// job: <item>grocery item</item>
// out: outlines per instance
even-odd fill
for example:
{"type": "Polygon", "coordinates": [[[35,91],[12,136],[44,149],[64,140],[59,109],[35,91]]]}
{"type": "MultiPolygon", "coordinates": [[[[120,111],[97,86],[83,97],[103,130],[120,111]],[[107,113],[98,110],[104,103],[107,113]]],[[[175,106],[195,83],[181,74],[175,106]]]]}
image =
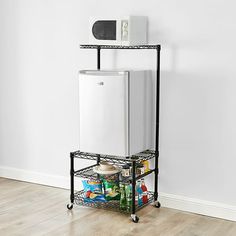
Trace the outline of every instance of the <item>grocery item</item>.
{"type": "Polygon", "coordinates": [[[143,192],[142,196],[142,200],[143,204],[149,203],[148,202],[148,197],[147,188],[145,184],[143,177],[141,180],[141,188],[143,192]]]}
{"type": "Polygon", "coordinates": [[[120,186],[120,209],[122,210],[126,210],[127,204],[126,200],[125,185],[121,183],[120,186]]]}
{"type": "Polygon", "coordinates": [[[138,203],[138,196],[137,187],[136,185],[135,198],[135,204],[137,207],[138,203]]]}
{"type": "Polygon", "coordinates": [[[137,196],[137,202],[140,207],[143,203],[142,198],[143,191],[141,187],[141,182],[139,179],[136,186],[137,196]]]}
{"type": "Polygon", "coordinates": [[[105,198],[105,199],[109,201],[110,200],[120,200],[120,199],[119,182],[117,181],[113,181],[105,179],[103,181],[104,186],[105,198]]]}
{"type": "Polygon", "coordinates": [[[141,175],[144,174],[144,165],[142,163],[138,163],[136,167],[136,173],[137,175],[141,175]]]}
{"type": "MultiPolygon", "coordinates": [[[[145,173],[144,165],[142,163],[138,163],[137,165],[136,163],[136,169],[135,167],[136,171],[135,170],[136,174],[137,175],[141,175],[145,173]]],[[[132,167],[133,166],[129,165],[130,171],[130,176],[132,173],[132,167]]]]}
{"type": "Polygon", "coordinates": [[[127,204],[126,208],[127,212],[131,212],[132,206],[132,186],[130,184],[126,184],[125,186],[126,200],[126,206],[127,204]]]}
{"type": "Polygon", "coordinates": [[[149,162],[148,160],[144,160],[146,161],[142,161],[142,163],[144,167],[144,171],[145,173],[149,171],[150,171],[149,162]]]}
{"type": "Polygon", "coordinates": [[[99,181],[82,180],[83,188],[84,186],[85,197],[84,201],[87,202],[93,202],[98,201],[105,202],[106,200],[103,193],[102,192],[102,182],[98,180],[99,181]]]}
{"type": "Polygon", "coordinates": [[[131,174],[130,170],[130,166],[128,165],[124,165],[123,164],[121,173],[123,177],[129,177],[131,174]]]}
{"type": "Polygon", "coordinates": [[[94,181],[86,180],[82,180],[82,182],[84,189],[85,192],[90,191],[94,193],[102,193],[102,182],[100,180],[94,181]]]}
{"type": "Polygon", "coordinates": [[[100,179],[104,182],[104,180],[106,180],[112,182],[119,182],[119,173],[111,175],[99,175],[100,179]]]}

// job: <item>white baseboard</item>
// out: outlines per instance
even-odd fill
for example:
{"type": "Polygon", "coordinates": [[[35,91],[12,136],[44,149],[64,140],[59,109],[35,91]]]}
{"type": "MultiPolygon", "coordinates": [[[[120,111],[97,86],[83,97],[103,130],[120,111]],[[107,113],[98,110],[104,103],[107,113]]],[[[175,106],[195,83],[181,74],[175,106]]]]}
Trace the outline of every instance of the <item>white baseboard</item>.
{"type": "Polygon", "coordinates": [[[16,168],[6,167],[0,166],[0,177],[2,177],[12,179],[29,182],[39,184],[56,187],[68,189],[70,186],[69,177],[66,177],[54,175],[50,175],[38,172],[30,171],[16,168]]]}
{"type": "MultiPolygon", "coordinates": [[[[220,218],[228,220],[236,221],[236,206],[233,206],[225,204],[214,202],[197,199],[176,195],[172,194],[160,193],[159,196],[159,200],[164,208],[165,207],[181,210],[204,215],[214,217],[220,218]]],[[[69,177],[50,175],[42,173],[19,169],[7,167],[0,167],[0,177],[8,178],[13,179],[40,184],[56,187],[68,189],[70,185],[69,181],[69,177]]],[[[77,183],[76,188],[81,188],[81,183],[77,183]]]]}
{"type": "Polygon", "coordinates": [[[208,216],[225,219],[228,220],[236,221],[236,206],[229,205],[215,202],[207,201],[204,200],[191,198],[177,195],[162,193],[160,193],[159,201],[160,201],[162,206],[166,207],[190,212],[208,216]]]}

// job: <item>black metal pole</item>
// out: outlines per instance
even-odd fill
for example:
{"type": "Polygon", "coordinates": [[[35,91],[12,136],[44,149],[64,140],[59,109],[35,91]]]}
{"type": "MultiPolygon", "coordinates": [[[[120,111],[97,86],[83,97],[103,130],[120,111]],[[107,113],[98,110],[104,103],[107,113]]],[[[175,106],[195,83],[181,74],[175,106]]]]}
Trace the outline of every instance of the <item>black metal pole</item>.
{"type": "Polygon", "coordinates": [[[136,163],[134,160],[132,163],[132,214],[135,214],[135,209],[136,211],[135,206],[135,201],[136,185],[136,174],[135,176],[136,170],[136,163]]]}
{"type": "Polygon", "coordinates": [[[70,175],[71,191],[70,198],[72,205],[74,202],[74,155],[71,151],[70,156],[70,175]]]}
{"type": "Polygon", "coordinates": [[[155,151],[155,177],[154,196],[154,200],[157,201],[158,197],[158,180],[159,168],[158,164],[159,154],[159,121],[160,103],[160,47],[158,47],[157,50],[157,62],[156,81],[156,122],[155,126],[156,130],[155,151]]]}
{"type": "Polygon", "coordinates": [[[100,63],[101,55],[100,57],[101,51],[101,49],[99,45],[97,48],[97,70],[100,70],[100,63]]]}
{"type": "MultiPolygon", "coordinates": [[[[100,70],[100,66],[101,54],[101,49],[99,45],[97,48],[97,70],[100,70]]],[[[100,155],[97,155],[97,164],[101,163],[100,162],[100,155]]]]}
{"type": "MultiPolygon", "coordinates": [[[[97,155],[97,165],[101,164],[100,163],[100,155],[97,155]]],[[[97,179],[100,179],[100,175],[98,173],[97,175],[97,179]]]]}
{"type": "Polygon", "coordinates": [[[97,155],[97,164],[101,163],[100,162],[100,155],[97,155]]]}

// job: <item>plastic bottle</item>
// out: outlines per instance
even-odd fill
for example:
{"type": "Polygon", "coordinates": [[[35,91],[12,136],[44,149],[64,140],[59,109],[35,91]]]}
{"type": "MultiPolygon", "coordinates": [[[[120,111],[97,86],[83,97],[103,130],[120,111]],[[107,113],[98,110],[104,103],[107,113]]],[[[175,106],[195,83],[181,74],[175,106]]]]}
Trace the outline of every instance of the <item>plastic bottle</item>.
{"type": "Polygon", "coordinates": [[[126,184],[125,186],[126,198],[126,203],[127,207],[126,208],[127,212],[131,212],[132,206],[132,188],[130,184],[126,184]]]}
{"type": "Polygon", "coordinates": [[[142,199],[143,191],[141,187],[141,182],[139,179],[137,183],[136,189],[138,196],[138,204],[140,207],[143,203],[142,199]]]}
{"type": "Polygon", "coordinates": [[[122,210],[126,210],[127,206],[126,198],[125,189],[125,185],[124,184],[120,184],[120,209],[122,210]]]}
{"type": "Polygon", "coordinates": [[[135,204],[137,207],[138,203],[138,198],[137,185],[136,185],[135,198],[135,204]]]}
{"type": "Polygon", "coordinates": [[[148,203],[148,199],[147,188],[145,184],[144,179],[141,179],[141,188],[143,192],[142,196],[142,200],[143,204],[144,204],[148,203]]]}

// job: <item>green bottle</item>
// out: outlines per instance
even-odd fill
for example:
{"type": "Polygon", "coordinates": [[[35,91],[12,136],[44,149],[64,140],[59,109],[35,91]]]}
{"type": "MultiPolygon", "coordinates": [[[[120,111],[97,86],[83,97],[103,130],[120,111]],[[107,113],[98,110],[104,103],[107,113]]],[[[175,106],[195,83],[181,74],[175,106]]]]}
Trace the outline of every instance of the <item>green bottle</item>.
{"type": "Polygon", "coordinates": [[[127,209],[126,207],[127,212],[131,212],[132,206],[132,188],[130,184],[126,184],[125,187],[126,197],[127,209]]]}
{"type": "Polygon", "coordinates": [[[127,205],[126,202],[127,204],[126,200],[125,187],[125,185],[121,183],[120,183],[120,209],[122,210],[126,210],[127,205]]]}

